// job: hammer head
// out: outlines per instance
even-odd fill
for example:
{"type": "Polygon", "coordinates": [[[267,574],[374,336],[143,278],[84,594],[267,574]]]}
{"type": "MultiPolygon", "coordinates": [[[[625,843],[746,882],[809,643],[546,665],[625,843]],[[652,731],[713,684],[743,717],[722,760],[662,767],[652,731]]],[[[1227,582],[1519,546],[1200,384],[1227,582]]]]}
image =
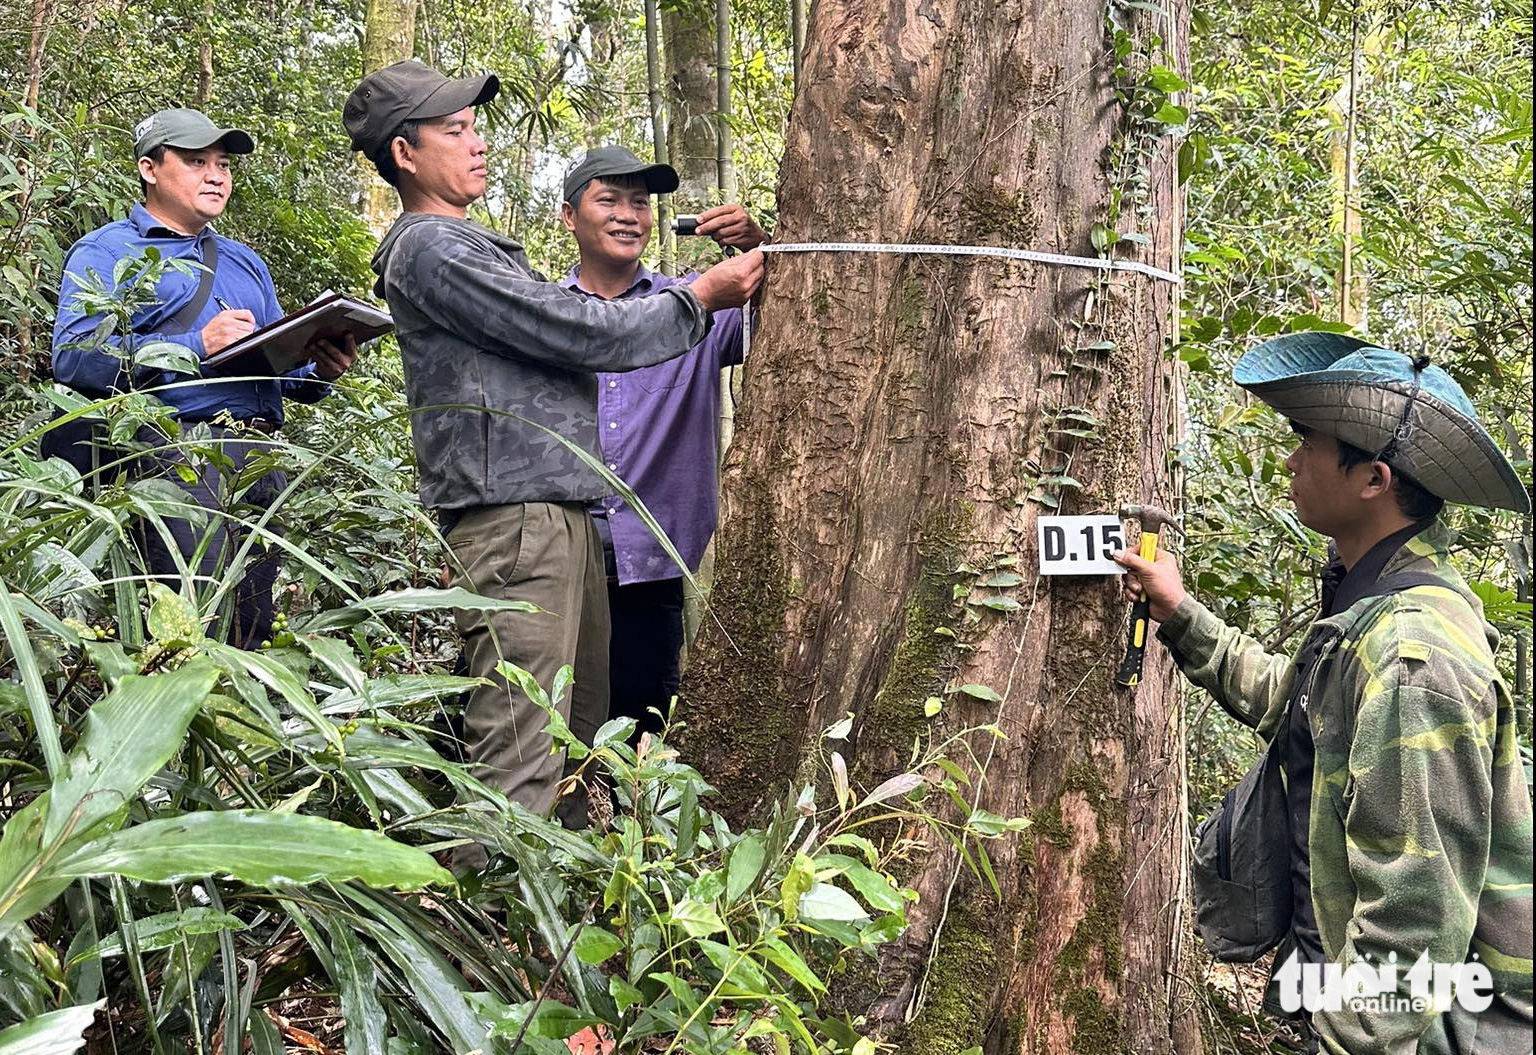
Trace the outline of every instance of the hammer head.
{"type": "Polygon", "coordinates": [[[1161,528],[1167,527],[1182,538],[1182,532],[1175,518],[1168,512],[1158,507],[1148,505],[1127,504],[1120,506],[1119,515],[1122,519],[1135,519],[1139,521],[1145,533],[1158,534],[1161,528]]]}

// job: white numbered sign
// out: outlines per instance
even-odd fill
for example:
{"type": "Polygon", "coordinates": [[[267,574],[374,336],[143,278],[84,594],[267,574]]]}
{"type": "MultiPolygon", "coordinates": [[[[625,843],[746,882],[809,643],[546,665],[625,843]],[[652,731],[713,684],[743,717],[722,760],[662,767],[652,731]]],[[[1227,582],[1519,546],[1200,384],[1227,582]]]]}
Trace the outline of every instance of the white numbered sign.
{"type": "Polygon", "coordinates": [[[1114,515],[1076,515],[1072,516],[1042,516],[1038,518],[1037,538],[1039,558],[1039,575],[1115,575],[1125,570],[1111,559],[1112,553],[1126,548],[1125,529],[1122,521],[1114,515]]]}

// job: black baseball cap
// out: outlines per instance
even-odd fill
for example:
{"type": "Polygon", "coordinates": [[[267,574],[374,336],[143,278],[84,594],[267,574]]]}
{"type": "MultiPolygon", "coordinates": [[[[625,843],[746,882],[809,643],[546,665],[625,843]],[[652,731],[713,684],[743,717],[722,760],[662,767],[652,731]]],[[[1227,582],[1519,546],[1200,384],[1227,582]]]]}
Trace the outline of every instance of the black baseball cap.
{"type": "Polygon", "coordinates": [[[248,154],[254,151],[254,141],[248,133],[241,129],[220,127],[200,111],[188,108],[176,108],[159,111],[141,121],[134,129],[134,158],[143,158],[156,148],[163,146],[189,150],[201,150],[220,143],[229,154],[248,154]]]}
{"type": "Polygon", "coordinates": [[[621,146],[605,146],[591,150],[568,171],[563,187],[565,201],[570,201],[590,180],[608,177],[638,175],[643,177],[649,193],[671,193],[679,187],[679,176],[671,166],[659,163],[649,164],[621,146]]]}
{"type": "Polygon", "coordinates": [[[493,99],[499,93],[499,79],[492,73],[451,80],[434,69],[414,60],[406,60],[378,70],[364,78],[347,98],[343,113],[344,125],[350,136],[352,148],[372,158],[388,146],[391,133],[405,120],[425,120],[450,115],[469,106],[479,106],[493,99]]]}

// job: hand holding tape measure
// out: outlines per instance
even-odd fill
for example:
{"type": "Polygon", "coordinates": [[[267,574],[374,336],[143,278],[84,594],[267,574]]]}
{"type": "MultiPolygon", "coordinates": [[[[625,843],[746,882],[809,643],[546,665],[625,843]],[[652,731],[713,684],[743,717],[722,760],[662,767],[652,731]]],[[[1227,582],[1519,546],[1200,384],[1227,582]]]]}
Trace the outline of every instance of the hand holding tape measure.
{"type": "MultiPolygon", "coordinates": [[[[1137,520],[1141,528],[1138,550],[1141,560],[1156,562],[1160,530],[1165,526],[1177,533],[1179,529],[1173,516],[1158,507],[1128,504],[1121,507],[1117,515],[1043,516],[1036,521],[1040,575],[1119,575],[1126,569],[1114,560],[1114,553],[1127,549],[1123,520],[1137,520]]],[[[1116,675],[1116,684],[1133,688],[1141,679],[1150,619],[1150,600],[1143,590],[1132,606],[1126,652],[1116,675]]]]}

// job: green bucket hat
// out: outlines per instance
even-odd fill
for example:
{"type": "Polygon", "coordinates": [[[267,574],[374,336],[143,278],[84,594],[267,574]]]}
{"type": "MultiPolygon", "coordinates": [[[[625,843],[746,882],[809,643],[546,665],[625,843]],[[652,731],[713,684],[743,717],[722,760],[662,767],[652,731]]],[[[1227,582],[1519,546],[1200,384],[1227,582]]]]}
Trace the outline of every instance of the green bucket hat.
{"type": "Polygon", "coordinates": [[[1233,368],[1233,380],[1287,418],[1371,453],[1413,479],[1428,492],[1449,502],[1530,512],[1531,497],[1514,468],[1479,421],[1470,400],[1448,373],[1424,357],[1413,358],[1350,336],[1325,332],[1300,332],[1272,339],[1247,351],[1233,368]]]}

